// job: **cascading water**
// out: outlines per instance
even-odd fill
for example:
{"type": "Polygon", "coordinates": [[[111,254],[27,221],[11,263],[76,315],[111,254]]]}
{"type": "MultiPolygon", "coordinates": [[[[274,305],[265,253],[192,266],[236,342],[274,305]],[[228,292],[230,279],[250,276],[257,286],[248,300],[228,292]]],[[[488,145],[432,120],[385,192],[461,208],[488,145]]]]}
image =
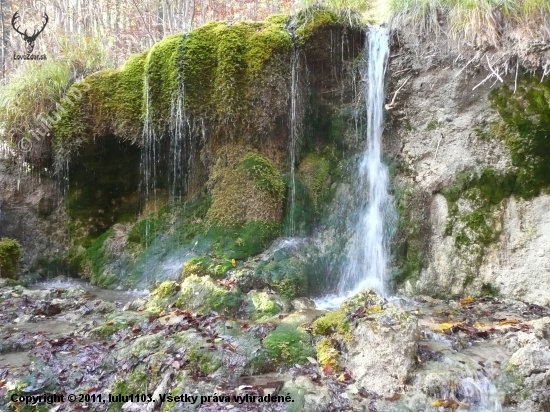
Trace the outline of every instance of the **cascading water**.
{"type": "Polygon", "coordinates": [[[369,27],[368,43],[367,76],[367,84],[365,96],[365,100],[367,111],[367,146],[360,162],[356,192],[360,202],[354,236],[351,240],[348,251],[348,261],[338,286],[338,291],[340,295],[356,292],[368,287],[375,288],[383,297],[386,293],[386,275],[388,259],[387,217],[393,212],[393,202],[388,190],[388,171],[386,165],[382,162],[381,141],[383,130],[384,82],[387,62],[389,54],[389,41],[386,29],[378,27],[369,27]]]}
{"type": "Polygon", "coordinates": [[[394,214],[393,200],[388,191],[388,170],[382,159],[381,139],[383,131],[384,81],[389,51],[389,40],[386,28],[368,26],[368,46],[365,51],[367,54],[361,75],[365,84],[364,95],[367,113],[367,142],[365,151],[360,161],[355,190],[355,196],[357,200],[357,207],[355,212],[356,222],[352,230],[353,234],[347,246],[347,259],[338,286],[337,294],[318,300],[318,306],[327,308],[337,306],[346,298],[366,288],[375,288],[381,295],[386,296],[386,278],[388,255],[389,222],[394,214]]]}

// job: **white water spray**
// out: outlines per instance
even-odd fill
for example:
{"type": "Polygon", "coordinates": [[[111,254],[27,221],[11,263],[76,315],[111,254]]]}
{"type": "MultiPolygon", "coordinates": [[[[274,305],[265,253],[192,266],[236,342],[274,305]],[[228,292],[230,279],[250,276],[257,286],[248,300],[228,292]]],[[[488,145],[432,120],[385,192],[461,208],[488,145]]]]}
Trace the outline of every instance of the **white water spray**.
{"type": "Polygon", "coordinates": [[[388,261],[388,217],[393,216],[394,210],[392,198],[388,192],[388,170],[381,157],[382,153],[381,141],[383,131],[384,81],[389,51],[389,38],[386,28],[369,27],[368,36],[368,46],[365,51],[368,55],[361,74],[364,82],[366,83],[364,96],[367,110],[367,146],[360,162],[355,190],[355,195],[358,201],[356,223],[353,229],[353,234],[347,246],[347,261],[338,285],[337,295],[330,296],[317,301],[317,306],[328,308],[338,306],[345,299],[367,288],[373,288],[383,296],[386,296],[386,276],[388,261]]]}

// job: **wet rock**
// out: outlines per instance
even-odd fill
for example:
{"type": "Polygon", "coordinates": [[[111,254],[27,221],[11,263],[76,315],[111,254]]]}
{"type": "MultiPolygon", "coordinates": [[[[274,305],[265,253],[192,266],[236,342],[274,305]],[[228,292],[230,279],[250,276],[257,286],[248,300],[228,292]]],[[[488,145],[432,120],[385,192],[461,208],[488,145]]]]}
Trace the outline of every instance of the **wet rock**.
{"type": "Polygon", "coordinates": [[[244,305],[244,312],[246,317],[253,320],[257,320],[261,318],[273,316],[281,312],[287,312],[290,308],[290,304],[287,298],[265,291],[259,291],[251,290],[246,296],[243,304],[244,305]]]}
{"type": "Polygon", "coordinates": [[[312,299],[306,298],[298,298],[291,301],[292,305],[292,306],[296,311],[305,310],[316,309],[316,306],[312,299]]]}

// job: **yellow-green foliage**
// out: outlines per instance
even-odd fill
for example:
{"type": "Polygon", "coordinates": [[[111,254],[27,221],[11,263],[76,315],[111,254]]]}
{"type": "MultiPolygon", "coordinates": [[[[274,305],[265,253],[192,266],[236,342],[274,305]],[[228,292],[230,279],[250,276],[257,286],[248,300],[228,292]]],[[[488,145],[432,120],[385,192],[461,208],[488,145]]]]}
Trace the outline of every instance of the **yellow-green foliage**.
{"type": "Polygon", "coordinates": [[[330,162],[326,159],[314,153],[312,153],[305,157],[301,163],[298,170],[298,174],[301,180],[307,188],[316,209],[318,210],[322,201],[327,182],[330,176],[330,162]]]}
{"type": "Polygon", "coordinates": [[[263,344],[267,351],[270,357],[274,360],[280,361],[285,364],[304,363],[308,356],[312,356],[314,352],[307,335],[303,330],[299,329],[292,325],[286,324],[282,324],[273,331],[267,335],[263,341],[263,344]]]}
{"type": "Polygon", "coordinates": [[[215,279],[223,277],[226,272],[233,267],[232,261],[228,259],[218,259],[207,256],[201,256],[192,258],[185,263],[182,272],[182,276],[185,277],[193,275],[199,276],[209,276],[215,279]]]}
{"type": "MultiPolygon", "coordinates": [[[[145,63],[145,71],[148,87],[147,92],[150,103],[149,114],[157,129],[168,122],[170,114],[170,109],[172,101],[176,98],[180,79],[179,69],[182,61],[181,50],[184,39],[184,35],[178,34],[169,36],[157,43],[149,50],[145,63]]],[[[145,114],[145,106],[143,109],[145,114]]]]}
{"type": "Polygon", "coordinates": [[[342,335],[347,334],[350,330],[350,325],[346,318],[346,312],[341,309],[336,311],[331,312],[320,318],[319,318],[312,323],[312,334],[319,336],[326,336],[338,333],[342,335]]]}
{"type": "Polygon", "coordinates": [[[18,241],[11,239],[6,238],[2,238],[0,241],[0,277],[6,278],[17,279],[19,272],[19,261],[21,256],[22,250],[21,246],[18,241]]]}
{"type": "Polygon", "coordinates": [[[132,56],[120,69],[107,69],[89,76],[83,81],[73,85],[70,89],[77,89],[72,93],[83,96],[71,104],[65,101],[63,107],[68,109],[52,130],[58,145],[69,151],[83,141],[112,134],[135,142],[140,139],[142,130],[143,120],[142,116],[144,67],[147,56],[147,52],[132,56]]]}
{"type": "Polygon", "coordinates": [[[281,221],[284,192],[284,182],[280,173],[270,160],[254,150],[227,145],[220,154],[211,174],[209,181],[212,195],[212,204],[207,214],[208,220],[213,223],[230,226],[241,225],[248,222],[272,222],[277,223],[281,221]]]}
{"type": "Polygon", "coordinates": [[[337,372],[339,368],[338,362],[340,355],[339,351],[334,347],[330,338],[323,338],[316,346],[317,358],[320,364],[324,367],[329,366],[331,370],[337,372]]]}
{"type": "Polygon", "coordinates": [[[217,115],[225,120],[240,124],[249,120],[244,117],[249,109],[249,88],[255,78],[259,76],[266,64],[275,53],[289,53],[292,42],[282,20],[272,19],[265,22],[242,22],[231,25],[224,23],[212,23],[190,32],[183,46],[183,77],[186,87],[186,104],[194,113],[217,115]]]}

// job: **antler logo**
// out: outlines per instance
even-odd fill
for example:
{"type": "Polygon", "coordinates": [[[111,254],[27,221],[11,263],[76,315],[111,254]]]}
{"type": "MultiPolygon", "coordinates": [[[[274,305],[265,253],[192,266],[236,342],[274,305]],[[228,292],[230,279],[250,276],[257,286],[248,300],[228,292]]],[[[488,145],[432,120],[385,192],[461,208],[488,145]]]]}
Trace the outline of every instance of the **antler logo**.
{"type": "Polygon", "coordinates": [[[47,24],[49,19],[47,14],[44,11],[43,20],[43,26],[39,29],[34,29],[32,36],[28,34],[28,30],[26,28],[23,33],[19,30],[20,24],[20,16],[18,11],[16,11],[12,18],[12,25],[15,31],[21,35],[27,46],[25,47],[27,55],[31,54],[34,48],[34,44],[39,34],[43,31],[47,24]]]}

